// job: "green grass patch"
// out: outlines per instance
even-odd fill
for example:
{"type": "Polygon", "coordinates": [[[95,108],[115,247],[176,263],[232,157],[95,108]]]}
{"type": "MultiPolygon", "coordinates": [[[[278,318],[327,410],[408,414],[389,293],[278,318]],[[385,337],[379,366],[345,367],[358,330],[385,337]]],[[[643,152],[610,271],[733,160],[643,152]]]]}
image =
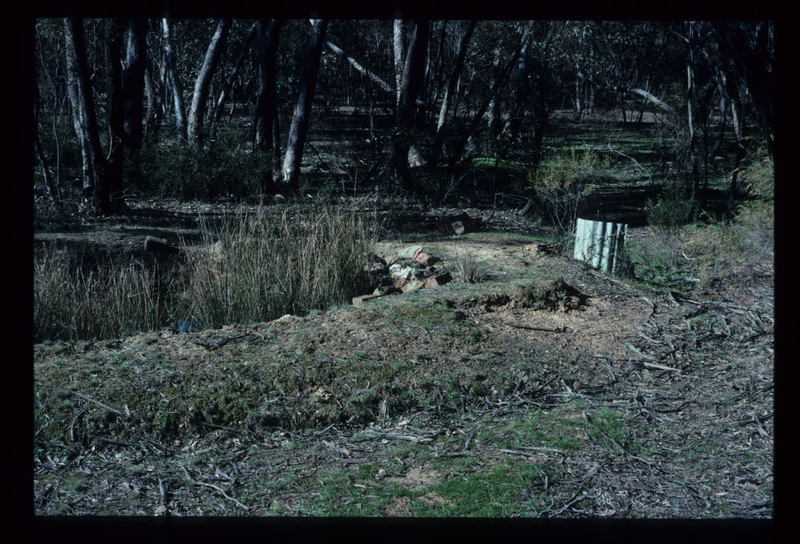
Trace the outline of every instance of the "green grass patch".
{"type": "Polygon", "coordinates": [[[299,510],[305,515],[324,516],[346,516],[367,517],[384,516],[389,505],[399,497],[414,497],[416,493],[398,484],[376,479],[377,465],[370,464],[359,466],[354,473],[347,471],[336,471],[325,475],[313,482],[314,493],[312,498],[301,503],[299,510]]]}
{"type": "Polygon", "coordinates": [[[512,419],[499,426],[491,420],[481,421],[475,425],[477,432],[475,436],[476,441],[484,446],[490,444],[500,449],[518,449],[528,447],[544,447],[557,449],[569,454],[579,450],[585,445],[581,433],[582,423],[575,415],[574,408],[563,407],[550,412],[538,411],[532,411],[523,416],[512,419]]]}
{"type": "Polygon", "coordinates": [[[541,465],[510,459],[502,464],[471,473],[456,474],[445,480],[432,486],[427,490],[429,494],[417,498],[412,504],[411,510],[414,516],[457,517],[506,517],[516,514],[525,514],[535,507],[536,498],[530,491],[540,482],[547,469],[541,465]]]}

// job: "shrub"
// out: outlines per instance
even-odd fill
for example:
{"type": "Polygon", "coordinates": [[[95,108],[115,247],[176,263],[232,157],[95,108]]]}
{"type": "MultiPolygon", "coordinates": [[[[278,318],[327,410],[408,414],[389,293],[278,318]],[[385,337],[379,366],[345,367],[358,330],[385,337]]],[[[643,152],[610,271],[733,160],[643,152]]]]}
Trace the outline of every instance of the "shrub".
{"type": "Polygon", "coordinates": [[[752,197],[763,200],[773,200],[775,183],[774,176],[774,163],[764,149],[758,149],[753,158],[747,166],[743,168],[740,174],[740,179],[752,197]]]}
{"type": "Polygon", "coordinates": [[[572,233],[577,217],[578,208],[582,194],[582,187],[601,170],[608,168],[608,160],[600,157],[591,150],[571,148],[567,151],[540,163],[537,168],[528,174],[528,184],[536,193],[552,223],[563,233],[572,233]]]}
{"type": "Polygon", "coordinates": [[[460,251],[456,256],[454,262],[455,271],[464,283],[474,283],[479,281],[485,276],[483,268],[476,259],[473,254],[465,251],[460,251]]]}
{"type": "Polygon", "coordinates": [[[670,190],[656,200],[651,200],[646,203],[648,225],[664,229],[673,229],[686,224],[691,220],[691,216],[693,209],[691,199],[681,195],[679,191],[670,190]]]}
{"type": "Polygon", "coordinates": [[[599,171],[609,167],[608,159],[599,156],[590,149],[571,148],[553,157],[545,160],[527,175],[529,184],[537,193],[545,194],[557,189],[568,189],[589,179],[599,171]]]}
{"type": "Polygon", "coordinates": [[[655,229],[650,236],[629,239],[625,246],[624,259],[632,264],[634,274],[636,278],[656,285],[673,289],[686,289],[695,286],[697,281],[694,275],[696,271],[694,260],[685,254],[684,247],[687,233],[680,229],[655,229]]]}
{"type": "Polygon", "coordinates": [[[218,136],[198,150],[186,143],[149,143],[141,152],[143,188],[165,195],[185,199],[208,199],[229,195],[243,197],[259,195],[262,178],[271,174],[271,155],[252,151],[242,144],[248,139],[234,130],[220,127],[218,136]]]}

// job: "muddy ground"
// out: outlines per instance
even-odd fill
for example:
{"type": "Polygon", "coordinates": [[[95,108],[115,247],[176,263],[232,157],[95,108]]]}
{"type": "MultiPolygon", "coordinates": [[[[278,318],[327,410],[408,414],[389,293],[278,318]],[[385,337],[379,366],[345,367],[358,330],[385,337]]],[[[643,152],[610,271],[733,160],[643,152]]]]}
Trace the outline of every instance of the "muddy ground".
{"type": "MultiPolygon", "coordinates": [[[[375,252],[388,257],[407,244],[418,243],[450,267],[465,253],[473,254],[484,271],[478,283],[452,282],[440,288],[382,297],[359,307],[345,306],[269,322],[188,333],[167,329],[113,340],[41,343],[34,346],[35,438],[34,507],[36,515],[524,517],[583,518],[772,518],[773,509],[773,275],[730,276],[688,293],[659,292],[607,277],[566,256],[538,251],[537,226],[511,212],[466,211],[488,219],[482,231],[455,238],[435,232],[436,217],[450,210],[381,210],[385,232],[375,252]],[[525,298],[525,286],[566,285],[582,294],[578,304],[565,303],[547,307],[525,298]]],[[[186,223],[161,221],[174,213],[169,203],[139,202],[129,223],[87,225],[71,232],[37,233],[37,243],[93,244],[97,249],[137,253],[145,233],[192,242],[192,210],[185,210],[186,223]]],[[[631,230],[631,237],[647,235],[644,228],[631,230]]]]}

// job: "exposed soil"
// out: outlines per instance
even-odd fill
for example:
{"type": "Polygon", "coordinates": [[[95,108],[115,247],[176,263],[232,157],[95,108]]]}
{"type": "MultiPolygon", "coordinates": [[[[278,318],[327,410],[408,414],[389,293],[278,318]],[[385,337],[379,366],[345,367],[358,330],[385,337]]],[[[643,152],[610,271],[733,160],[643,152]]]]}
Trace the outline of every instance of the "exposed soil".
{"type": "MultiPolygon", "coordinates": [[[[35,390],[37,396],[34,496],[36,514],[294,516],[298,515],[584,517],[619,518],[770,518],[773,506],[773,280],[770,262],[765,275],[723,277],[692,294],[649,292],[605,276],[568,257],[534,251],[538,227],[512,212],[466,211],[487,221],[483,232],[453,238],[436,232],[436,218],[454,210],[400,210],[375,207],[384,228],[377,253],[389,256],[408,243],[420,243],[448,267],[463,253],[471,253],[485,269],[482,281],[470,285],[456,280],[440,288],[382,297],[361,307],[346,307],[269,322],[188,333],[163,330],[109,341],[38,343],[34,348],[35,390]]],[[[86,226],[81,231],[37,233],[35,241],[94,246],[98,251],[139,253],[144,234],[197,243],[191,222],[164,222],[177,204],[149,202],[135,205],[129,224],[86,226]]]]}

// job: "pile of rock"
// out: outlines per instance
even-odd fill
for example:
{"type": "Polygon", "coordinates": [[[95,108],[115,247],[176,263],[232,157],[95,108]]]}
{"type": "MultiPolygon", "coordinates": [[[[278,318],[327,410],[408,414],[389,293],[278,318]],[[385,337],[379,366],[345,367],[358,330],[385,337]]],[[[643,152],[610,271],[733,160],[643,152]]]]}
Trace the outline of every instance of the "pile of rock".
{"type": "Polygon", "coordinates": [[[422,246],[414,245],[405,247],[398,251],[396,256],[388,262],[375,254],[365,269],[377,286],[372,294],[354,297],[352,301],[354,305],[362,305],[366,301],[386,295],[411,292],[426,288],[436,288],[447,283],[453,279],[451,275],[447,270],[435,266],[442,261],[438,257],[423,251],[422,246]]]}

